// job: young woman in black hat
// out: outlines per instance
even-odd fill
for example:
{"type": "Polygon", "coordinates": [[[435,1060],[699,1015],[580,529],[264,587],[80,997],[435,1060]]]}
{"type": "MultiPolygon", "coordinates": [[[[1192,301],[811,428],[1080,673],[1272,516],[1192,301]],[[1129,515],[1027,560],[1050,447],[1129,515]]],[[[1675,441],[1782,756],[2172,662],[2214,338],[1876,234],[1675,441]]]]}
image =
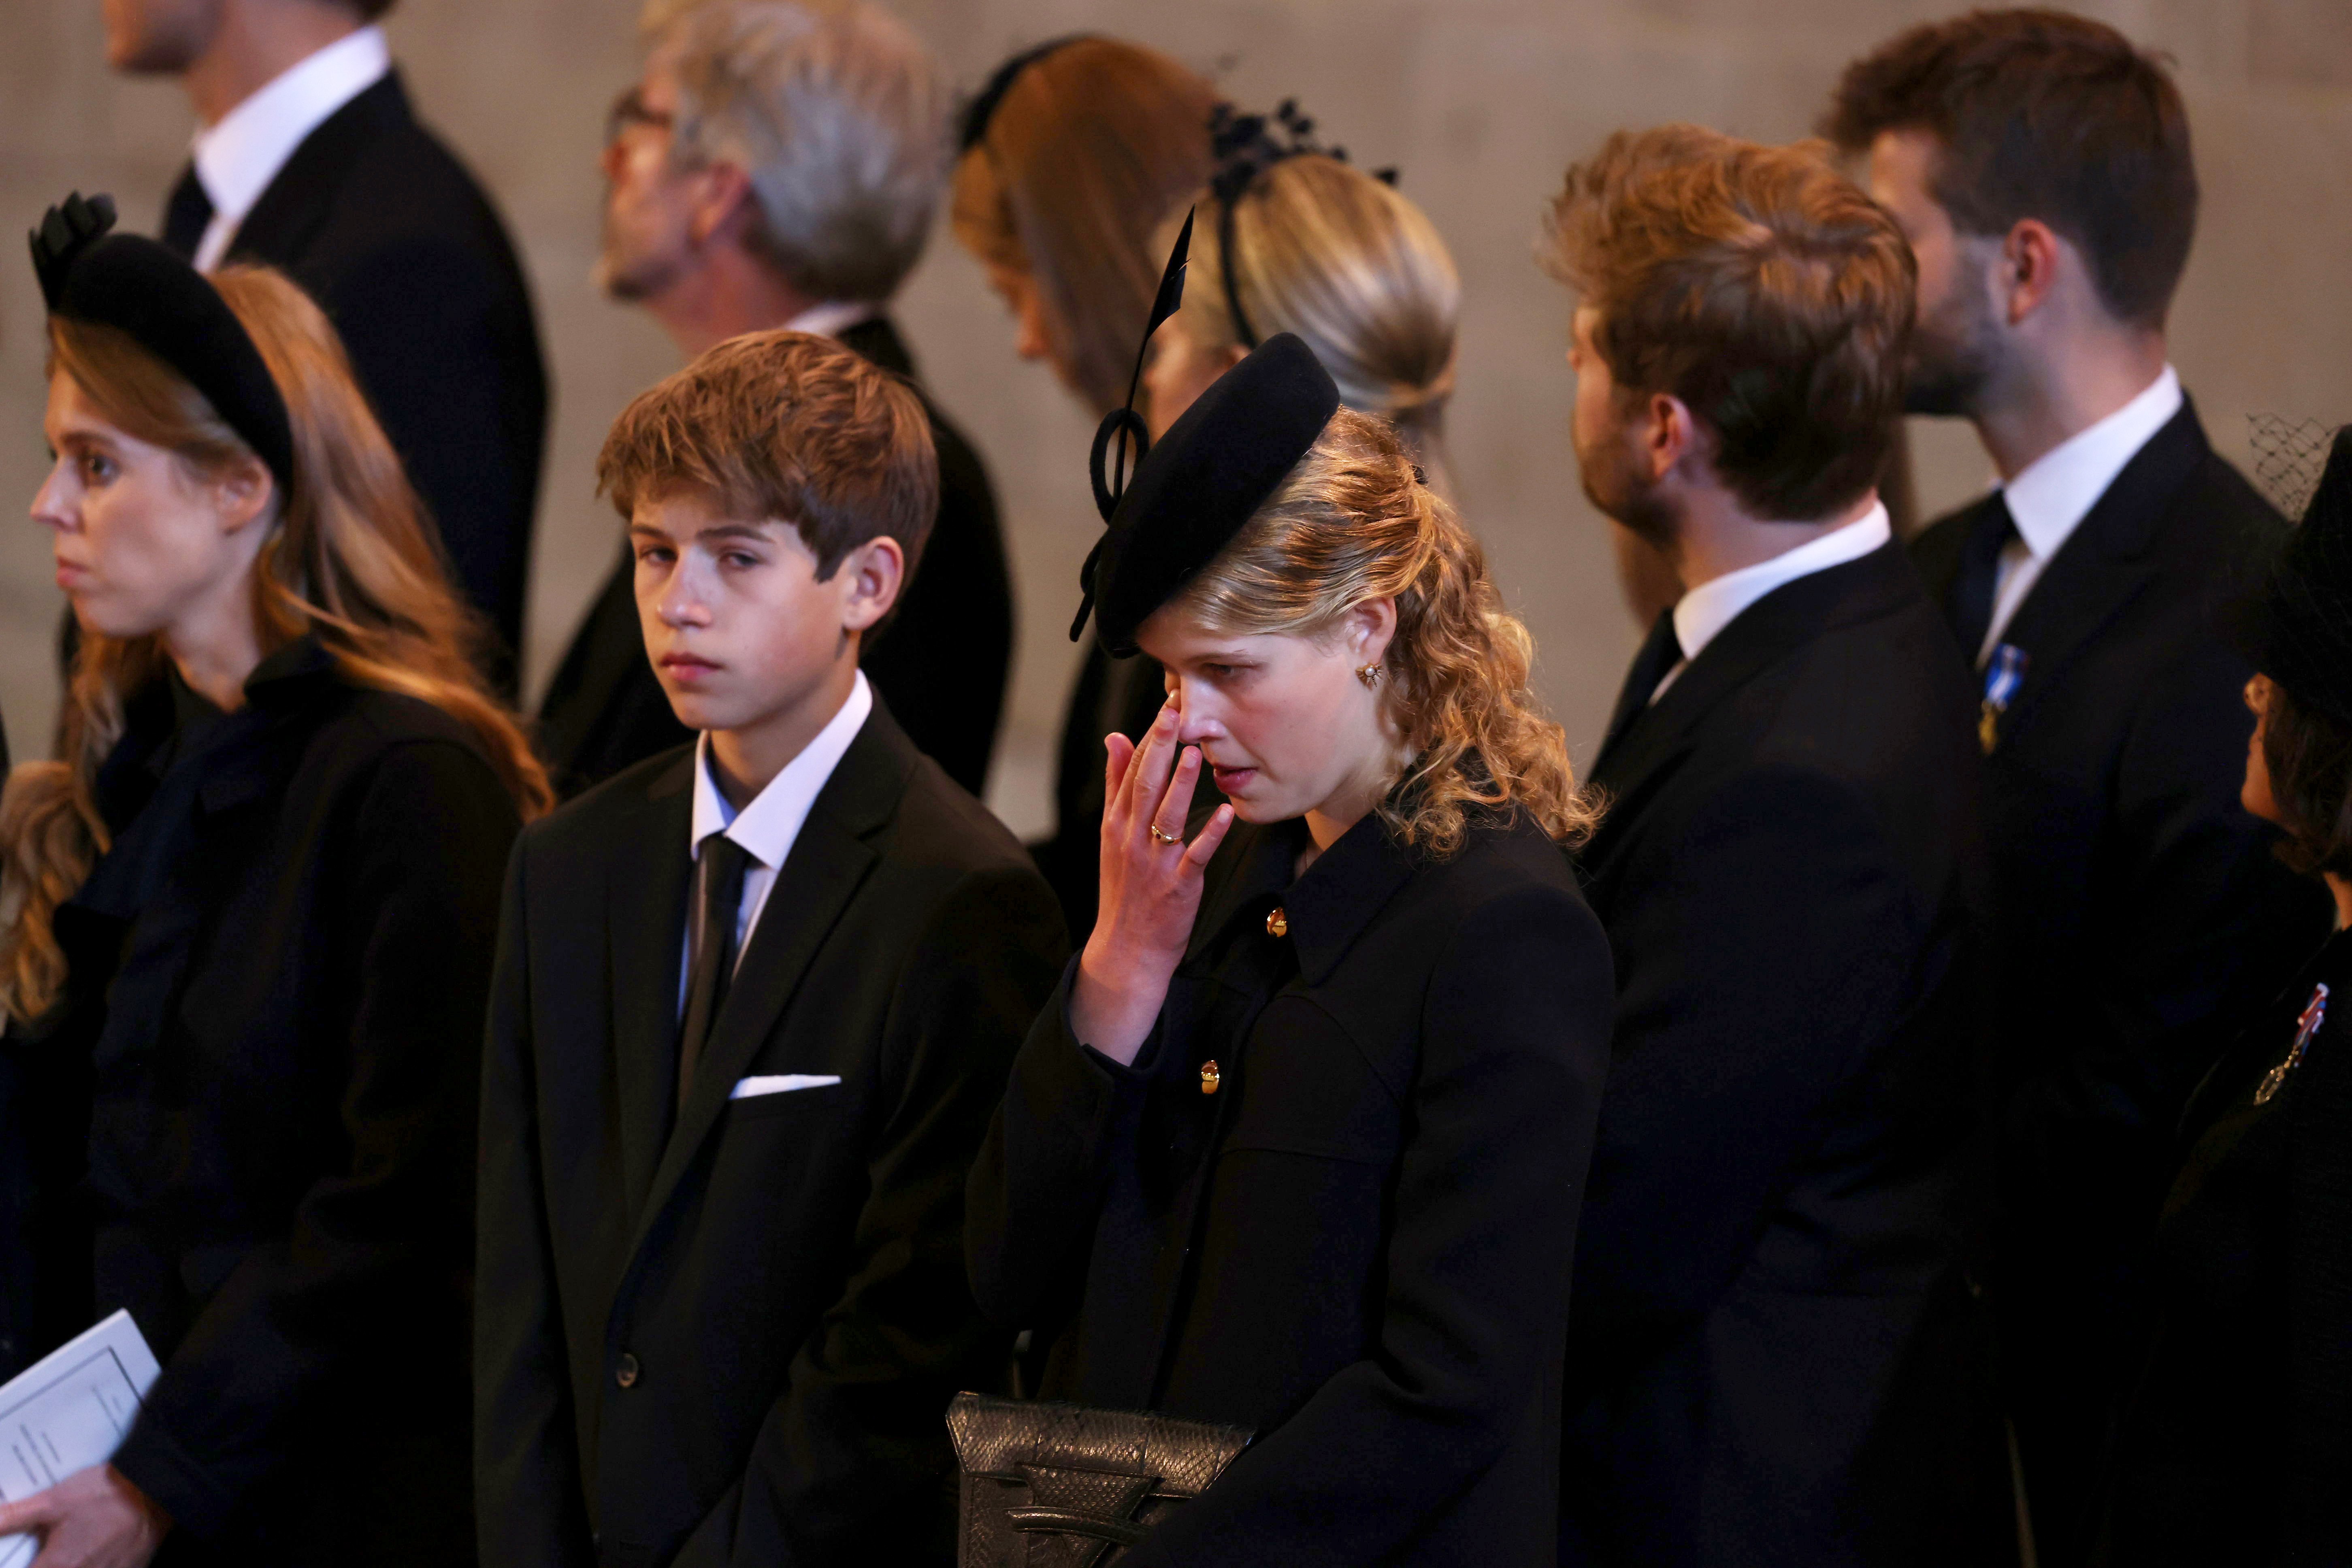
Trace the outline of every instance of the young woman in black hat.
{"type": "Polygon", "coordinates": [[[35,237],[52,347],[46,433],[57,460],[33,505],[82,634],[55,761],[19,768],[0,802],[0,1008],[6,1015],[7,1142],[35,1154],[15,1202],[6,1318],[18,1365],[115,1309],[129,1309],[163,1368],[112,1462],[0,1510],[0,1532],[40,1531],[46,1561],[133,1568],[157,1553],[164,1563],[447,1563],[471,1561],[466,1314],[476,1075],[504,858],[521,818],[545,806],[545,779],[467,658],[473,634],[404,477],[320,311],[277,273],[232,268],[207,280],[152,241],[110,234],[111,205],[73,198],[35,237]]]}
{"type": "Polygon", "coordinates": [[[2206,1078],[2182,1122],[2183,1160],[2163,1210],[2152,1277],[2150,1351],[2118,1435],[2104,1561],[2118,1566],[2352,1563],[2352,430],[2341,431],[2310,506],[2240,627],[2258,672],[2246,689],[2257,720],[2247,758],[2243,805],[2283,830],[2287,862],[2326,882],[2338,908],[2339,929],[2206,1078]]]}
{"type": "Polygon", "coordinates": [[[1607,946],[1559,849],[1589,828],[1558,727],[1540,718],[1526,688],[1532,647],[1487,578],[1478,547],[1382,422],[1340,408],[1333,382],[1297,337],[1276,335],[1212,385],[1142,461],[1087,578],[1100,643],[1116,657],[1146,651],[1167,667],[1168,703],[1139,744],[1109,737],[1098,921],[1028,1043],[969,1187],[968,1250],[980,1301],[1052,1339],[1042,1390],[1046,1398],[1252,1428],[1256,1437],[1214,1483],[1129,1549],[1126,1564],[1547,1561],[1556,1538],[1559,1391],[1575,1226],[1606,1060],[1613,984],[1607,946]],[[1212,775],[1228,802],[1192,822],[1195,788],[1212,775]]]}

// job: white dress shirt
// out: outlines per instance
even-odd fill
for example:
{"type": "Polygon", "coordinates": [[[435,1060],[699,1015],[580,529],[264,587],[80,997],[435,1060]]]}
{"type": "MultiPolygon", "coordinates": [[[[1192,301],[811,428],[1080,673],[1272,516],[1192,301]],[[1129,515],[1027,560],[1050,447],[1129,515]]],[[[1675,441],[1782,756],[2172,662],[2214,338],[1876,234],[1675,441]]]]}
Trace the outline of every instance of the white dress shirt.
{"type": "Polygon", "coordinates": [[[1673,624],[1684,657],[1660,681],[1650,700],[1656,701],[1703,648],[1759,599],[1790,582],[1864,557],[1892,540],[1890,517],[1884,503],[1876,503],[1860,518],[1768,560],[1719,576],[1687,590],[1673,608],[1673,624]]]}
{"type": "Polygon", "coordinates": [[[215,210],[193,259],[198,270],[211,270],[226,253],[242,222],[305,139],[330,117],[388,74],[393,63],[382,29],[367,26],[308,57],[244,100],[214,125],[198,131],[193,142],[194,174],[215,210]]]}
{"type": "Polygon", "coordinates": [[[2050,450],[2024,468],[2001,489],[2018,532],[1999,556],[1992,613],[1986,637],[1976,654],[1979,668],[1985,666],[2006,627],[2047,564],[2126,466],[2184,404],[2177,373],[2168,363],[2153,382],[2122,407],[2050,450]]]}
{"type": "MultiPolygon", "coordinates": [[[[783,864],[815,801],[873,710],[874,700],[866,675],[860,669],[840,710],[799,753],[739,814],[712,779],[708,732],[697,743],[689,848],[698,865],[705,841],[722,832],[751,856],[736,915],[737,966],[783,864]]],[[[691,970],[693,926],[701,904],[698,892],[689,900],[686,935],[688,957],[681,968],[678,1008],[682,1017],[691,970]]]]}
{"type": "Polygon", "coordinates": [[[831,338],[879,314],[879,307],[867,301],[825,301],[808,308],[784,324],[784,330],[831,338]]]}

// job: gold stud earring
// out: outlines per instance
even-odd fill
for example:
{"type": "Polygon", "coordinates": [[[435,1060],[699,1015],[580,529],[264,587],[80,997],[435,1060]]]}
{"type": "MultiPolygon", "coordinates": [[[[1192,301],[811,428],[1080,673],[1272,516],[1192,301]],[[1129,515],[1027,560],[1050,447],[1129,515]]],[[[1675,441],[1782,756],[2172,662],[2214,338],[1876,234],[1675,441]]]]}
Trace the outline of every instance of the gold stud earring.
{"type": "Polygon", "coordinates": [[[1358,668],[1355,671],[1356,676],[1367,689],[1377,689],[1384,672],[1381,666],[1374,664],[1358,668]]]}

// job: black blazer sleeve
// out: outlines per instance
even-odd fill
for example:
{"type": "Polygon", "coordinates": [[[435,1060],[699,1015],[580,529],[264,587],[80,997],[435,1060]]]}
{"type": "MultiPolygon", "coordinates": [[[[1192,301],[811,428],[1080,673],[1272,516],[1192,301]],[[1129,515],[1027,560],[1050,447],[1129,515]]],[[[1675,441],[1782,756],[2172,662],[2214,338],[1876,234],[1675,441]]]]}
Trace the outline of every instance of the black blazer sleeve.
{"type": "Polygon", "coordinates": [[[311,1440],[321,1399],[331,1398],[336,1379],[387,1352],[403,1328],[374,1307],[425,1277],[461,1290],[470,1251],[471,1163],[480,1033],[497,916],[496,875],[519,827],[515,807],[484,758],[455,742],[420,739],[390,747],[360,790],[350,828],[353,853],[338,862],[349,879],[320,905],[339,911],[330,951],[340,980],[332,994],[349,998],[341,1066],[341,1167],[302,1194],[289,1235],[251,1252],[211,1298],[163,1371],[114,1464],[182,1527],[201,1538],[221,1530],[248,1494],[311,1440]]]}
{"type": "MultiPolygon", "coordinates": [[[[2287,1381],[2287,1429],[2279,1442],[2292,1466],[2276,1503],[2282,1510],[2280,1563],[2314,1563],[2352,1562],[2352,1490],[2343,1484],[2352,1467],[2352,1072],[2339,1070],[2324,1075],[2329,1089],[2322,1102],[2297,1109],[2289,1155],[2290,1175],[2285,1222],[2285,1366],[2262,1374],[2287,1381]]],[[[2260,1354],[2250,1346],[2213,1346],[2214,1354],[2260,1354]]],[[[2318,1088],[2323,1075],[2314,1074],[2309,1088],[2318,1088]]]]}
{"type": "Polygon", "coordinates": [[[580,1479],[578,1432],[550,1238],[539,1196],[543,1190],[526,933],[530,912],[530,840],[518,844],[508,872],[484,1049],[478,1149],[477,1293],[485,1309],[475,1312],[475,1466],[480,1561],[517,1568],[591,1568],[596,1554],[583,1525],[589,1515],[580,1479]]]}
{"type": "Polygon", "coordinates": [[[944,1415],[963,1369],[1009,1346],[976,1309],[965,1282],[962,1243],[965,1179],[1019,1045],[1051,987],[1066,947],[1057,909],[1026,865],[971,875],[941,902],[899,973],[883,1052],[896,1096],[869,1163],[870,1194],[856,1226],[855,1255],[840,1298],[794,1358],[786,1392],[768,1414],[743,1479],[722,1499],[674,1559],[675,1568],[857,1562],[872,1539],[904,1538],[904,1523],[877,1529],[896,1510],[935,1507],[946,1446],[944,1415]]]}
{"type": "Polygon", "coordinates": [[[1811,768],[1752,767],[1711,793],[1707,804],[1660,840],[1669,850],[1625,869],[1643,889],[1612,910],[1610,932],[1621,966],[1615,1058],[1576,1276],[1580,1327],[1693,1320],[1709,1310],[1746,1261],[1799,1153],[1817,1142],[1873,1044],[1891,1038],[1930,915],[1911,891],[1866,801],[1852,787],[1811,768]]]}

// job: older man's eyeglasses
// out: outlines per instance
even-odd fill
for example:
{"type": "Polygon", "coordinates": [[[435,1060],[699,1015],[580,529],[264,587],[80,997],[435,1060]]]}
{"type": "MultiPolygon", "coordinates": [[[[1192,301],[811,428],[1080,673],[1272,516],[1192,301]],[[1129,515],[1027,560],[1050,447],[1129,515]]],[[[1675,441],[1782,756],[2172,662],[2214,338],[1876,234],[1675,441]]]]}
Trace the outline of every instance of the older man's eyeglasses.
{"type": "Polygon", "coordinates": [[[605,143],[609,145],[619,141],[629,129],[639,126],[667,130],[674,125],[675,116],[670,111],[655,109],[646,103],[641,88],[633,86],[620,94],[609,109],[605,127],[605,143]]]}

